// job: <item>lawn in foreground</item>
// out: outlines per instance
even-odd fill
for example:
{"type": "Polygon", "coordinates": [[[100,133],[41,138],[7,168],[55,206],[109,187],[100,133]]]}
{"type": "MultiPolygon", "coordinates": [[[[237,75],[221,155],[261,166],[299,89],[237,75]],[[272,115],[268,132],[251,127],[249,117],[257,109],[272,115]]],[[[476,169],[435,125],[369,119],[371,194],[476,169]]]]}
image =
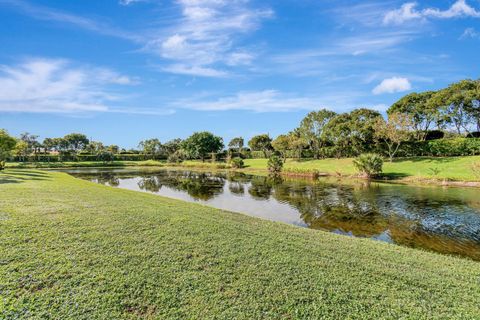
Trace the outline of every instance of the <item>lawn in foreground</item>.
{"type": "Polygon", "coordinates": [[[480,315],[480,263],[386,244],[365,239],[358,239],[266,221],[198,205],[141,193],[107,187],[75,179],[65,174],[28,170],[10,169],[0,175],[0,318],[52,318],[99,319],[148,317],[201,319],[318,318],[345,319],[352,318],[404,318],[421,319],[444,318],[473,319],[480,315]]]}

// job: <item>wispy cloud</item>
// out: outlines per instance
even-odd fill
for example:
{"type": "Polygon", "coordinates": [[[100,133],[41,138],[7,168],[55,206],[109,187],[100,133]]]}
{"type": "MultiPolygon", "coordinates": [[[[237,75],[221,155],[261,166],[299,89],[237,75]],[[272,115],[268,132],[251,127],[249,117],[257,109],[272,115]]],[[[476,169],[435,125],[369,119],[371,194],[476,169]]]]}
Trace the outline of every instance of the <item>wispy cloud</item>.
{"type": "Polygon", "coordinates": [[[119,0],[119,4],[125,6],[133,5],[133,4],[141,2],[146,2],[149,0],[119,0]]]}
{"type": "Polygon", "coordinates": [[[474,28],[466,28],[463,33],[460,38],[460,39],[464,39],[473,38],[473,39],[480,38],[480,32],[479,32],[474,28]]]}
{"type": "Polygon", "coordinates": [[[245,110],[259,112],[280,112],[296,110],[307,110],[315,108],[317,106],[316,102],[309,98],[297,97],[282,93],[276,90],[265,90],[263,91],[241,92],[236,94],[236,95],[207,100],[206,99],[194,100],[181,100],[174,103],[178,107],[201,111],[216,111],[239,110],[245,110]]]}
{"type": "Polygon", "coordinates": [[[412,86],[410,82],[407,78],[397,77],[391,77],[393,78],[384,79],[380,84],[375,87],[372,91],[373,94],[378,95],[386,93],[391,93],[404,92],[410,90],[411,90],[412,86]]]}
{"type": "Polygon", "coordinates": [[[164,67],[166,72],[212,77],[226,76],[227,71],[220,69],[224,67],[232,67],[249,64],[254,59],[254,53],[235,45],[237,37],[257,29],[263,19],[271,17],[274,13],[269,9],[258,9],[249,7],[249,0],[179,0],[178,4],[181,14],[174,26],[168,29],[165,35],[149,40],[145,47],[147,51],[154,52],[173,64],[164,67]]]}
{"type": "Polygon", "coordinates": [[[386,13],[382,22],[387,25],[389,24],[398,25],[415,20],[425,20],[429,18],[435,18],[444,19],[466,17],[480,18],[480,11],[471,6],[464,0],[457,0],[451,7],[445,10],[442,10],[438,8],[426,8],[422,10],[417,10],[418,4],[415,2],[409,2],[404,4],[398,9],[392,10],[386,13]]]}
{"type": "Polygon", "coordinates": [[[170,112],[166,110],[158,110],[146,108],[138,108],[128,107],[122,108],[113,106],[121,97],[111,93],[110,86],[127,85],[135,85],[138,81],[109,69],[84,66],[74,66],[72,62],[62,59],[40,59],[36,58],[28,60],[21,64],[13,66],[0,65],[0,111],[7,112],[50,113],[62,113],[66,114],[77,113],[108,112],[152,114],[164,114],[170,112]]]}
{"type": "Polygon", "coordinates": [[[25,14],[35,19],[39,20],[50,21],[69,24],[83,29],[105,35],[126,39],[132,41],[142,41],[143,37],[131,32],[114,27],[105,23],[101,23],[95,20],[72,14],[62,11],[43,6],[30,4],[31,3],[21,0],[0,0],[0,6],[5,5],[20,11],[25,14]]]}

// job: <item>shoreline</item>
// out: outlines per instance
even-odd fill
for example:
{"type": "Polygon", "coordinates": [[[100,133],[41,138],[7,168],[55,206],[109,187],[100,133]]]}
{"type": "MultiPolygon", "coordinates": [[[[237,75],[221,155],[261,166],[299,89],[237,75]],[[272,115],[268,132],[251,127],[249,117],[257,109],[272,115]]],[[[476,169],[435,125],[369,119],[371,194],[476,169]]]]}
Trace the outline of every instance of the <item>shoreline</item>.
{"type": "MultiPolygon", "coordinates": [[[[133,168],[176,169],[184,169],[202,171],[223,171],[236,172],[263,176],[269,174],[267,169],[245,167],[240,169],[234,169],[223,163],[212,163],[208,162],[202,163],[171,164],[154,161],[135,162],[131,161],[129,162],[101,163],[97,162],[83,163],[78,163],[72,162],[62,163],[58,162],[51,166],[40,162],[40,165],[29,163],[25,164],[7,165],[7,169],[40,169],[44,170],[73,169],[99,169],[103,168],[110,169],[133,168]]],[[[282,171],[281,176],[288,178],[296,178],[316,180],[320,178],[336,178],[339,180],[351,180],[368,181],[380,183],[389,183],[409,185],[423,185],[443,187],[455,187],[480,188],[480,181],[472,181],[449,179],[429,178],[418,176],[410,176],[399,178],[395,178],[389,177],[387,172],[383,177],[369,179],[353,174],[342,174],[338,172],[333,173],[316,171],[316,169],[310,170],[297,171],[287,168],[282,171]]]]}

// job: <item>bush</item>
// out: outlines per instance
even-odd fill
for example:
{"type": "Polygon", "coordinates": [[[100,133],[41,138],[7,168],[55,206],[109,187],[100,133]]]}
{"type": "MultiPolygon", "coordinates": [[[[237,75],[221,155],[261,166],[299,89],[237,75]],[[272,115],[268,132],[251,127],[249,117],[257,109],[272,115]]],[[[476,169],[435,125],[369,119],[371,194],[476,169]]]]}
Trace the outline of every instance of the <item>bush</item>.
{"type": "Polygon", "coordinates": [[[367,178],[371,178],[377,176],[382,173],[383,169],[383,159],[380,155],[376,154],[363,154],[353,160],[353,164],[360,174],[367,178]]]}
{"type": "Polygon", "coordinates": [[[230,166],[231,164],[232,168],[239,169],[244,167],[244,162],[241,158],[237,157],[230,160],[230,166]]]}
{"type": "Polygon", "coordinates": [[[105,163],[113,162],[115,158],[114,154],[112,152],[103,150],[105,151],[100,151],[97,155],[97,160],[102,162],[105,163]]]}
{"type": "Polygon", "coordinates": [[[284,162],[283,162],[282,158],[275,154],[271,156],[268,161],[268,170],[271,175],[279,175],[281,172],[282,171],[284,162]]]}
{"type": "Polygon", "coordinates": [[[167,162],[172,163],[179,163],[183,162],[183,154],[178,150],[168,156],[167,161],[167,162]]]}

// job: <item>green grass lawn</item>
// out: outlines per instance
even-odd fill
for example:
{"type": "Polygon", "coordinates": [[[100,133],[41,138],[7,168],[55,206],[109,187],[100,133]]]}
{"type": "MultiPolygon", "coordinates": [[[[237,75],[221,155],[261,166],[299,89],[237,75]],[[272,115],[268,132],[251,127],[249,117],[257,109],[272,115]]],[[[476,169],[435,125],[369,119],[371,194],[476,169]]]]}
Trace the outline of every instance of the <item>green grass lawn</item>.
{"type": "MultiPolygon", "coordinates": [[[[479,181],[480,177],[476,176],[471,168],[472,164],[476,162],[480,162],[480,156],[472,156],[470,157],[428,158],[428,157],[419,158],[399,159],[391,163],[387,161],[384,164],[384,174],[388,177],[403,179],[446,179],[462,181],[479,181]]],[[[301,172],[306,172],[316,170],[323,173],[349,175],[355,174],[356,172],[351,159],[334,159],[312,160],[301,160],[299,161],[288,159],[284,167],[284,171],[301,172]]],[[[251,169],[267,169],[267,159],[247,159],[244,164],[251,169]]]]}
{"type": "Polygon", "coordinates": [[[380,319],[478,319],[480,312],[480,262],[410,249],[366,239],[359,239],[272,222],[148,194],[107,187],[76,179],[65,174],[31,170],[9,169],[0,175],[0,319],[46,318],[61,319],[102,319],[139,318],[178,319],[380,319]]]}

